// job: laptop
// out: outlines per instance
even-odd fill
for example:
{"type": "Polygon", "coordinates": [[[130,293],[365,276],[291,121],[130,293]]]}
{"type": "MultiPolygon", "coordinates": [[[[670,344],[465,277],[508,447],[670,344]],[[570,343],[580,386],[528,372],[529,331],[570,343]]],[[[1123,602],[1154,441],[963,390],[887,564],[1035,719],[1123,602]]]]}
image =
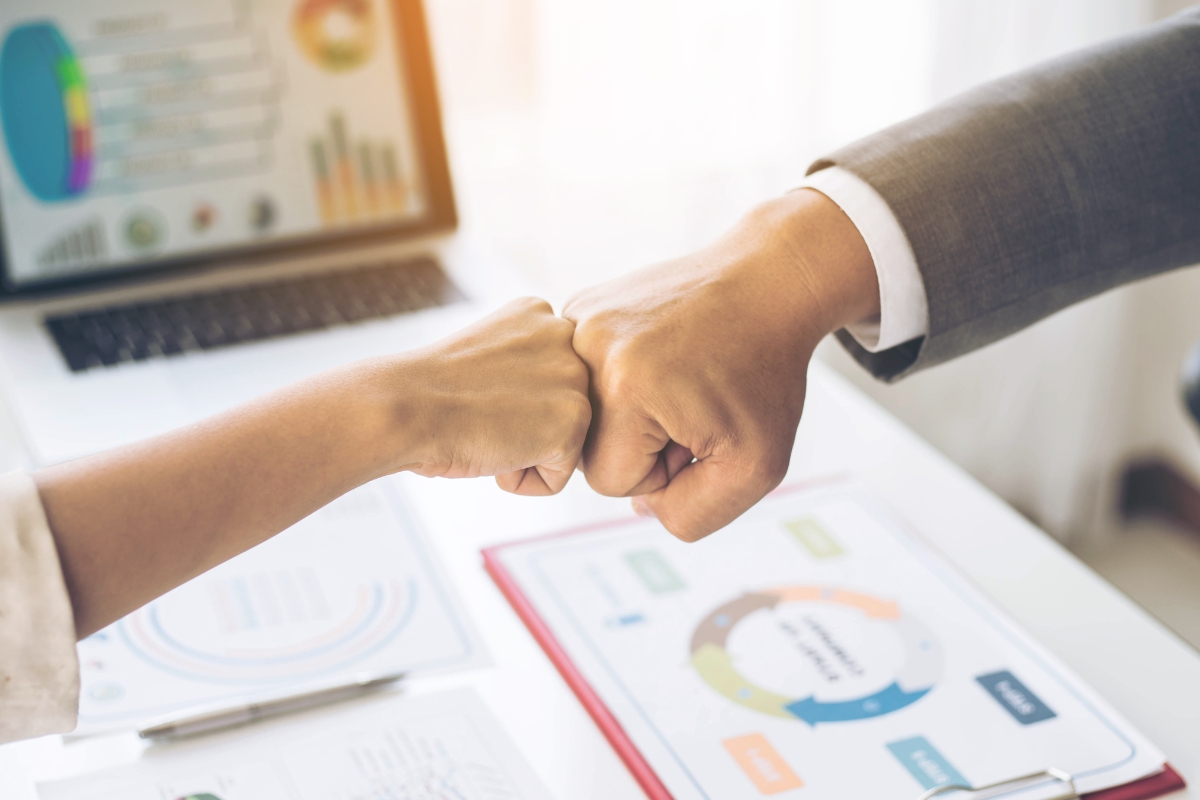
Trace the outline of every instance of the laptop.
{"type": "Polygon", "coordinates": [[[423,8],[414,0],[3,0],[0,17],[0,380],[36,464],[55,463],[175,428],[327,367],[422,345],[461,326],[516,288],[513,272],[466,244],[456,232],[456,213],[423,8]]]}

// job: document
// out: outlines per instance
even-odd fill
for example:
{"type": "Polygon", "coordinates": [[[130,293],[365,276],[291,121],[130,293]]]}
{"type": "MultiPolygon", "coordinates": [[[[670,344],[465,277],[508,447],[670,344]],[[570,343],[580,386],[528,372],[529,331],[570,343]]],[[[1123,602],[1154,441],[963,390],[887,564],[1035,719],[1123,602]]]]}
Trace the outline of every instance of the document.
{"type": "Polygon", "coordinates": [[[338,682],[357,675],[399,671],[421,674],[480,666],[488,660],[482,644],[394,484],[386,479],[355,489],[274,538],[187,583],[78,644],[82,684],[78,736],[127,727],[177,711],[338,682]]]}
{"type": "Polygon", "coordinates": [[[216,736],[149,749],[137,763],[109,771],[37,786],[41,800],[551,800],[546,792],[474,691],[457,690],[425,696],[364,700],[340,708],[315,710],[299,718],[283,719],[216,736]]]}
{"type": "MultiPolygon", "coordinates": [[[[837,483],[772,495],[727,528],[696,544],[681,543],[652,521],[635,521],[490,549],[484,556],[497,579],[568,677],[574,674],[616,722],[607,735],[627,738],[674,800],[780,796],[822,800],[840,798],[913,798],[930,789],[949,784],[980,786],[1054,768],[1073,776],[1080,793],[1120,785],[1163,770],[1163,754],[1036,642],[1027,637],[866,490],[852,483],[837,483]]],[[[1004,797],[1031,800],[1063,794],[1063,782],[1043,777],[1004,797]]]]}

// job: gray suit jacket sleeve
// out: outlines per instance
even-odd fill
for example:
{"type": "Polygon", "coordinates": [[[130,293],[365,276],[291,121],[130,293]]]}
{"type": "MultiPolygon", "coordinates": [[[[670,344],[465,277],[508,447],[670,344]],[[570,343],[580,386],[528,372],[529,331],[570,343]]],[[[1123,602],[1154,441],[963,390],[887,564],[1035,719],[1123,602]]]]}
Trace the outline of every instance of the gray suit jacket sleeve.
{"type": "Polygon", "coordinates": [[[865,180],[885,199],[910,241],[928,297],[928,335],[875,355],[865,351],[843,330],[838,339],[876,376],[890,380],[988,344],[1080,300],[1141,277],[1200,262],[1200,9],[1183,13],[1134,34],[982,86],[918,116],[859,141],[811,165],[809,173],[836,164],[865,180]]]}

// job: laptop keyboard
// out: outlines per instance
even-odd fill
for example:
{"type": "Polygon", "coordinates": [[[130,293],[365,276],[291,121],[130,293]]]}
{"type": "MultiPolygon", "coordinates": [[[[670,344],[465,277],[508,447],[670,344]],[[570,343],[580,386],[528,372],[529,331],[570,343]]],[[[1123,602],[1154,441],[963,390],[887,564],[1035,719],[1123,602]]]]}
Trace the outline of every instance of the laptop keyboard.
{"type": "Polygon", "coordinates": [[[349,269],[127,305],[49,316],[44,320],[71,371],[80,372],[97,367],[164,357],[186,352],[211,349],[447,305],[465,298],[437,263],[428,257],[410,260],[377,263],[349,269]]]}

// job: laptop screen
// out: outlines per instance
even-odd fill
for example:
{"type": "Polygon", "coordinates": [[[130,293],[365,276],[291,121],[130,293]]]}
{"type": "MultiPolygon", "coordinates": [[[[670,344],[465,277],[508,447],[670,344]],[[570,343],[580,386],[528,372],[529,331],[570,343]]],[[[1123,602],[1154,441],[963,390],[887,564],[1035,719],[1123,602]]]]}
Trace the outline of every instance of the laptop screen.
{"type": "Polygon", "coordinates": [[[150,266],[288,240],[393,227],[428,215],[430,204],[405,66],[398,4],[383,0],[4,0],[0,5],[0,112],[3,140],[0,156],[0,223],[6,284],[15,287],[122,269],[150,266]]]}

